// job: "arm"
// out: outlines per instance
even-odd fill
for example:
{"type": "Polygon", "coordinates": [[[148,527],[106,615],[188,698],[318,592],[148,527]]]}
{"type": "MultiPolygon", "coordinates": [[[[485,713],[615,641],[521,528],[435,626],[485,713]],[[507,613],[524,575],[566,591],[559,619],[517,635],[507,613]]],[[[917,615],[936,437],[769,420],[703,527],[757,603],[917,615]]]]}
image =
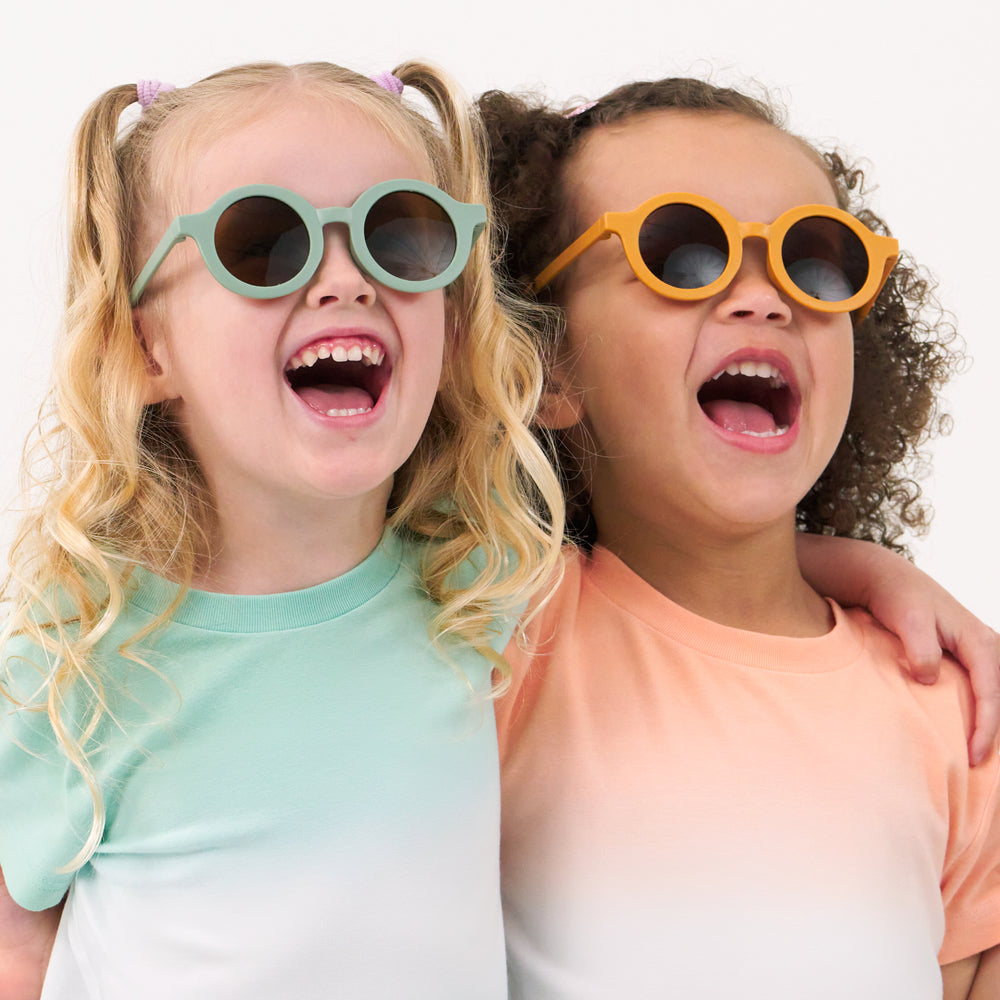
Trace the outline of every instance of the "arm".
{"type": "Polygon", "coordinates": [[[944,986],[943,1000],[992,1000],[1000,996],[1000,945],[984,952],[942,967],[942,978],[944,986]]]}
{"type": "Polygon", "coordinates": [[[17,905],[9,895],[3,875],[0,870],[0,1000],[38,1000],[58,926],[62,905],[40,912],[26,910],[17,905]]]}
{"type": "Polygon", "coordinates": [[[970,745],[970,763],[977,764],[987,757],[1000,729],[1000,638],[932,580],[905,559],[878,545],[850,539],[799,533],[796,547],[803,576],[817,591],[845,605],[857,605],[867,608],[885,627],[897,634],[902,641],[914,679],[931,684],[937,679],[942,651],[949,651],[969,673],[975,697],[975,724],[970,745]]]}

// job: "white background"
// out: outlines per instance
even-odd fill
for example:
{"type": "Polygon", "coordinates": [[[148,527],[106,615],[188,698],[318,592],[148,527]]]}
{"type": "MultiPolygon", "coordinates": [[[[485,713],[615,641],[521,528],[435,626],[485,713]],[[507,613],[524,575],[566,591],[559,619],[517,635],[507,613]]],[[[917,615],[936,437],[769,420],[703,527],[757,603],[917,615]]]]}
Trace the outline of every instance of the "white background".
{"type": "MultiPolygon", "coordinates": [[[[20,449],[44,392],[62,292],[62,200],[66,151],[74,124],[88,103],[106,88],[145,77],[185,84],[227,65],[254,60],[331,60],[371,74],[415,56],[441,63],[474,95],[488,88],[544,88],[555,98],[592,97],[625,80],[686,73],[739,84],[752,77],[769,86],[790,108],[792,129],[819,141],[835,137],[850,152],[871,160],[877,206],[905,247],[940,279],[940,299],[955,315],[975,364],[950,389],[947,400],[956,431],[936,446],[935,475],[925,483],[938,513],[929,539],[915,546],[919,563],[989,622],[1000,625],[1000,585],[996,578],[996,410],[1000,401],[1000,317],[992,307],[1000,295],[997,46],[1000,16],[990,0],[952,0],[932,5],[904,0],[832,3],[821,0],[693,0],[670,2],[511,0],[447,3],[442,0],[320,3],[315,0],[124,2],[37,4],[22,0],[6,13],[0,67],[4,200],[0,266],[3,318],[0,339],[0,509],[14,499],[20,449]]],[[[6,546],[15,519],[11,511],[0,513],[0,541],[6,546]]]]}

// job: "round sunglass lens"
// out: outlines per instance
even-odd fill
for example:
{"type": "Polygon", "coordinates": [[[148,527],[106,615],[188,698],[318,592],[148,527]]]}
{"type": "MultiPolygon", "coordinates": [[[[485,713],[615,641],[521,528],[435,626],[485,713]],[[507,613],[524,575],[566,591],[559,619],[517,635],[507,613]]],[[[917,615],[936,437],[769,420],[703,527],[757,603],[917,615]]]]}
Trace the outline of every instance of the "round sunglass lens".
{"type": "Polygon", "coordinates": [[[215,231],[216,251],[223,266],[236,278],[255,287],[274,287],[289,281],[301,272],[309,256],[310,241],[306,226],[297,212],[282,201],[266,196],[254,196],[239,200],[225,210],[219,218],[215,231]]]}
{"type": "Polygon", "coordinates": [[[782,242],[782,259],[786,272],[798,288],[811,297],[825,302],[843,302],[853,297],[865,284],[869,271],[869,260],[863,242],[852,230],[836,219],[821,217],[810,217],[794,223],[782,242]]]}
{"type": "Polygon", "coordinates": [[[729,242],[719,221],[705,210],[693,205],[678,203],[661,206],[648,215],[641,226],[638,239],[640,254],[647,268],[656,278],[673,287],[681,289],[698,289],[710,285],[722,275],[729,260],[729,242]]]}
{"type": "Polygon", "coordinates": [[[367,248],[377,264],[396,278],[417,282],[437,277],[447,269],[454,259],[457,243],[455,228],[448,213],[433,200],[417,192],[398,191],[388,194],[378,200],[367,213],[364,229],[367,248]]]}

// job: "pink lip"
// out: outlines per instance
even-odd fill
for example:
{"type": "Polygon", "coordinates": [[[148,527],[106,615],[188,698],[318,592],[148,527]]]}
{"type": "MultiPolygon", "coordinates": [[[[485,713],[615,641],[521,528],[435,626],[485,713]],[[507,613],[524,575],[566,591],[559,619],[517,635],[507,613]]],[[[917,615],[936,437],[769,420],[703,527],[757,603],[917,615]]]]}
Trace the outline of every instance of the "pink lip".
{"type": "Polygon", "coordinates": [[[756,436],[749,433],[730,430],[716,423],[699,404],[706,423],[713,433],[727,443],[748,452],[765,455],[777,454],[789,450],[798,438],[800,426],[799,416],[801,396],[793,367],[789,359],[779,351],[768,349],[743,348],[732,352],[716,363],[700,385],[706,386],[718,372],[722,372],[731,365],[743,362],[766,363],[776,370],[786,385],[790,418],[787,431],[771,436],[756,436]]]}

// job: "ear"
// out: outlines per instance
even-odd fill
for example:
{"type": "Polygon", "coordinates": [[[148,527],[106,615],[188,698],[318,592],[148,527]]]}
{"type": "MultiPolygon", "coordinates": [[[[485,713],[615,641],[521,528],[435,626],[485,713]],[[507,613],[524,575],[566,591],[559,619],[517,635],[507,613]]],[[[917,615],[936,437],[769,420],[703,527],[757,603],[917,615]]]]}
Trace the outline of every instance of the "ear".
{"type": "Polygon", "coordinates": [[[574,383],[565,361],[558,361],[546,375],[546,380],[535,421],[539,425],[550,430],[563,430],[582,422],[585,413],[582,392],[574,383]]]}
{"type": "Polygon", "coordinates": [[[137,306],[133,311],[133,327],[135,336],[145,361],[144,379],[146,384],[145,401],[147,406],[175,398],[177,394],[173,390],[170,374],[169,354],[161,320],[137,306]]]}

